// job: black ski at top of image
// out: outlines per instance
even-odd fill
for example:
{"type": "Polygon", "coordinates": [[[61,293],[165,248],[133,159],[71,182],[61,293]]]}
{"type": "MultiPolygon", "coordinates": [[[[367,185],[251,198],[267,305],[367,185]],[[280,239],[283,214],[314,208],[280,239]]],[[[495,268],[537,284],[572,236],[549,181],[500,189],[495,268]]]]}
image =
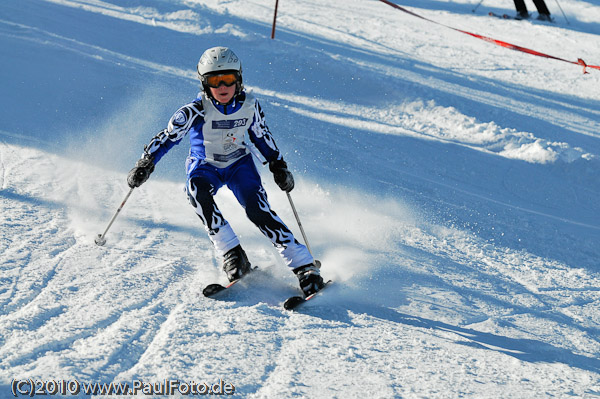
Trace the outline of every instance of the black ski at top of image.
{"type": "Polygon", "coordinates": [[[488,15],[491,16],[498,18],[505,19],[522,21],[523,20],[533,20],[545,22],[555,22],[554,18],[545,15],[541,15],[536,18],[530,18],[532,17],[528,15],[526,16],[522,16],[518,14],[514,16],[506,14],[498,14],[493,12],[489,12],[488,15]]]}
{"type": "Polygon", "coordinates": [[[518,18],[514,16],[511,16],[507,14],[498,14],[493,12],[489,12],[488,15],[491,16],[498,18],[505,19],[521,20],[523,18],[518,18]]]}

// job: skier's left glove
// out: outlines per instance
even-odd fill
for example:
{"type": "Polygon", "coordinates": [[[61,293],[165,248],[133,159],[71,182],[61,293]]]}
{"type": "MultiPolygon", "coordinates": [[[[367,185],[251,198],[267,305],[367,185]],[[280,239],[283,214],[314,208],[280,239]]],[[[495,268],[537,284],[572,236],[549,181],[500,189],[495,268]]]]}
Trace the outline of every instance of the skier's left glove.
{"type": "Polygon", "coordinates": [[[277,160],[269,162],[269,170],[273,173],[275,182],[279,186],[281,190],[288,192],[292,191],[294,187],[294,181],[292,173],[287,169],[287,164],[282,158],[281,160],[277,160]]]}
{"type": "Polygon", "coordinates": [[[149,177],[153,171],[155,166],[151,155],[146,154],[136,162],[135,167],[131,169],[127,177],[127,181],[130,188],[140,187],[149,177]]]}

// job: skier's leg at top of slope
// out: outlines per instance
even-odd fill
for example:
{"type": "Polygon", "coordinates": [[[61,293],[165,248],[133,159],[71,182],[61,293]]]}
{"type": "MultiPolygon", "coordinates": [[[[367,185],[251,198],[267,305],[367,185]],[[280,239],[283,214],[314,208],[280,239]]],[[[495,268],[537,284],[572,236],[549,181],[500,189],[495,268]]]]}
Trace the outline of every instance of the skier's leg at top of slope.
{"type": "Polygon", "coordinates": [[[515,7],[517,12],[516,19],[527,19],[529,18],[529,14],[524,0],[514,0],[515,7]]]}
{"type": "Polygon", "coordinates": [[[548,21],[552,21],[552,16],[551,18],[550,12],[544,0],[533,0],[534,3],[538,11],[538,18],[539,20],[548,21]]]}

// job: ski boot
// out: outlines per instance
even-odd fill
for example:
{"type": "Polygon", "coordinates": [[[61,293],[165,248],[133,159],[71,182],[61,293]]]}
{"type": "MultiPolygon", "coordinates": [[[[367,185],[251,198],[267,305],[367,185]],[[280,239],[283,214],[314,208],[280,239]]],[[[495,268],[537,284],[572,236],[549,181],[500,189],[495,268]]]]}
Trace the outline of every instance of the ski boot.
{"type": "Polygon", "coordinates": [[[540,13],[537,18],[537,20],[551,22],[553,22],[553,18],[548,14],[540,13]]]}
{"type": "Polygon", "coordinates": [[[298,278],[300,286],[306,298],[307,297],[319,291],[323,288],[325,284],[316,265],[311,263],[307,265],[299,267],[293,270],[293,271],[298,278]]]}
{"type": "Polygon", "coordinates": [[[251,265],[244,251],[241,247],[241,245],[238,245],[230,250],[224,255],[223,260],[223,270],[226,272],[229,282],[239,279],[250,271],[251,265]]]}

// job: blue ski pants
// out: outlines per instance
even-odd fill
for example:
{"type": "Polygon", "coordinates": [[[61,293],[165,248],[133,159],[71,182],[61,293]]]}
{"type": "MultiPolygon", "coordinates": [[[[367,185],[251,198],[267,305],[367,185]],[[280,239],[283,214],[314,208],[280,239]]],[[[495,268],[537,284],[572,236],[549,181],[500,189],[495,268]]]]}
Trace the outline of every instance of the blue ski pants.
{"type": "Polygon", "coordinates": [[[307,248],[296,240],[293,234],[269,205],[266,192],[263,187],[260,177],[250,153],[226,168],[217,168],[207,163],[188,158],[188,180],[186,185],[188,198],[196,213],[202,221],[216,250],[222,255],[239,244],[239,239],[220,211],[214,200],[214,196],[220,188],[226,185],[233,193],[240,204],[244,208],[248,218],[272,243],[277,249],[288,266],[292,269],[312,263],[314,259],[307,248]]]}

